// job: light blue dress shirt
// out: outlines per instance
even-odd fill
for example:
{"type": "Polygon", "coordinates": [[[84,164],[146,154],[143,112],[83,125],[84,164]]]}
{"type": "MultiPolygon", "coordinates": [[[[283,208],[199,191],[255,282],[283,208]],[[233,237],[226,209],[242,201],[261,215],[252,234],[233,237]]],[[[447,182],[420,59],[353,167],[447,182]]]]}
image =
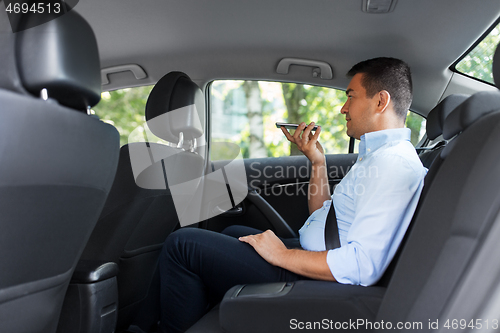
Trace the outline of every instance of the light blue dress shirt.
{"type": "MultiPolygon", "coordinates": [[[[368,286],[378,281],[394,256],[411,220],[419,199],[427,169],[423,167],[410,140],[411,131],[407,128],[400,128],[367,133],[360,138],[358,159],[349,172],[336,187],[332,196],[338,224],[341,247],[327,252],[327,264],[338,283],[368,286]]],[[[316,251],[325,251],[324,230],[326,218],[332,201],[327,199],[322,207],[312,213],[299,232],[301,245],[305,250],[316,251]]]]}

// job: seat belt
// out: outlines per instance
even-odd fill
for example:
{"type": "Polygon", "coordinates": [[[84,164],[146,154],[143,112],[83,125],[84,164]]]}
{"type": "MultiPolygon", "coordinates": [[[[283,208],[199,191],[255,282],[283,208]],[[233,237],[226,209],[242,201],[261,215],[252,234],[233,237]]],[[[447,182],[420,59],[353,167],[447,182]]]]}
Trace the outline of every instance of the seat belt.
{"type": "MultiPolygon", "coordinates": [[[[325,244],[326,250],[330,250],[335,249],[341,247],[338,230],[338,226],[337,222],[336,213],[334,208],[333,199],[326,219],[324,232],[325,244]]],[[[348,152],[351,154],[354,153],[355,139],[352,137],[350,137],[348,152]]]]}
{"type": "Polygon", "coordinates": [[[324,233],[326,250],[330,250],[338,248],[341,246],[340,243],[338,228],[336,215],[334,206],[333,199],[326,219],[324,233]]]}

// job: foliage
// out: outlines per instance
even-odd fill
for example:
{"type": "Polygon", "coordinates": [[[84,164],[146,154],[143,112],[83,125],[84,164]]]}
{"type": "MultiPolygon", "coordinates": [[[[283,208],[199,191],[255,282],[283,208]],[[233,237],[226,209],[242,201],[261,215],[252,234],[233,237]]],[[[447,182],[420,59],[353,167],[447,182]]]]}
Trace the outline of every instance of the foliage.
{"type": "MultiPolygon", "coordinates": [[[[308,124],[313,121],[322,127],[322,131],[320,135],[320,142],[327,153],[347,153],[349,139],[345,133],[345,116],[340,113],[340,109],[346,100],[345,92],[339,90],[315,86],[304,85],[288,83],[282,83],[283,94],[287,107],[287,122],[296,123],[304,122],[308,124]]],[[[290,155],[295,155],[300,154],[295,145],[291,145],[290,155]]]]}
{"type": "Polygon", "coordinates": [[[473,50],[456,65],[457,70],[463,73],[479,79],[494,84],[492,70],[493,57],[496,47],[500,41],[500,27],[496,26],[473,50]]]}
{"type": "Polygon", "coordinates": [[[424,130],[424,127],[425,121],[422,116],[412,112],[408,112],[408,114],[406,120],[406,127],[410,129],[411,131],[411,141],[414,146],[419,142],[421,137],[422,137],[422,130],[424,130]]]}
{"type": "MultiPolygon", "coordinates": [[[[120,134],[120,145],[127,144],[129,134],[136,128],[140,126],[144,127],[145,119],[145,107],[149,94],[154,86],[144,86],[142,87],[122,89],[109,92],[105,92],[101,94],[101,100],[98,105],[94,109],[95,113],[105,122],[112,124],[116,127],[120,134]]],[[[135,138],[135,141],[144,141],[140,138],[135,138]]]]}

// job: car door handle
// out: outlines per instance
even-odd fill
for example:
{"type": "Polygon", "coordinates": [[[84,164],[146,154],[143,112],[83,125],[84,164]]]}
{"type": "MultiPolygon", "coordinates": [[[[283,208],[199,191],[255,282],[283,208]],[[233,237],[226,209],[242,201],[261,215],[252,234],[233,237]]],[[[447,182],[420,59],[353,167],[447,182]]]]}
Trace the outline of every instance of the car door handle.
{"type": "Polygon", "coordinates": [[[331,66],[327,63],[322,61],[303,59],[297,58],[283,58],[278,64],[276,71],[279,74],[288,74],[290,65],[298,65],[305,66],[314,67],[313,72],[313,76],[316,77],[319,75],[321,79],[332,79],[333,75],[331,66]]]}

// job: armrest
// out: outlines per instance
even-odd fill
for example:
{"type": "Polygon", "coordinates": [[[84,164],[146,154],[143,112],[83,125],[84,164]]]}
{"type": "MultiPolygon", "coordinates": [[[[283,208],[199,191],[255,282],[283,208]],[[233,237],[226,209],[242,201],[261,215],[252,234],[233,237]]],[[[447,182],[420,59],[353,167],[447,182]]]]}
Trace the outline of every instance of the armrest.
{"type": "MultiPolygon", "coordinates": [[[[290,283],[277,283],[254,285],[239,285],[234,287],[227,292],[220,306],[220,324],[225,331],[242,333],[249,332],[280,332],[307,328],[306,324],[317,325],[314,329],[335,329],[335,323],[356,322],[359,318],[368,321],[374,321],[386,289],[382,287],[367,287],[347,285],[331,282],[307,280],[290,283]]],[[[363,327],[357,327],[359,331],[363,331],[363,327]]],[[[348,328],[345,323],[343,328],[348,328]]]]}
{"type": "Polygon", "coordinates": [[[83,333],[106,332],[114,332],[117,322],[118,300],[118,290],[116,277],[119,271],[116,263],[112,262],[100,261],[80,260],[77,265],[66,293],[64,303],[61,312],[57,333],[83,333]]]}
{"type": "Polygon", "coordinates": [[[93,283],[103,281],[110,278],[114,277],[118,275],[119,269],[117,264],[113,262],[98,261],[84,260],[80,260],[77,265],[73,274],[71,281],[71,283],[93,283]]]}

